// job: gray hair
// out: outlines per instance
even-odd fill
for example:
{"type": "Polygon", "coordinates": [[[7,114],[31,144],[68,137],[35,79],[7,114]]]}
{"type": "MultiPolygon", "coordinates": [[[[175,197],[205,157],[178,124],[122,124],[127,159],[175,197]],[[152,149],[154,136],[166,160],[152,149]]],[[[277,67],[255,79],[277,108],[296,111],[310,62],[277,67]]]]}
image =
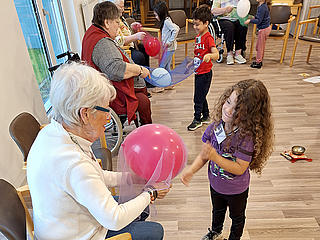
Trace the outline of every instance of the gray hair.
{"type": "Polygon", "coordinates": [[[104,75],[93,68],[84,64],[77,63],[63,64],[54,74],[51,84],[50,97],[50,101],[52,105],[52,110],[49,116],[61,124],[63,122],[69,126],[81,126],[80,109],[83,108],[92,108],[94,112],[94,106],[102,106],[114,99],[116,95],[116,91],[108,79],[104,75]]]}
{"type": "Polygon", "coordinates": [[[119,1],[125,1],[123,0],[106,0],[113,3],[116,5],[119,3],[121,2],[119,1]]]}

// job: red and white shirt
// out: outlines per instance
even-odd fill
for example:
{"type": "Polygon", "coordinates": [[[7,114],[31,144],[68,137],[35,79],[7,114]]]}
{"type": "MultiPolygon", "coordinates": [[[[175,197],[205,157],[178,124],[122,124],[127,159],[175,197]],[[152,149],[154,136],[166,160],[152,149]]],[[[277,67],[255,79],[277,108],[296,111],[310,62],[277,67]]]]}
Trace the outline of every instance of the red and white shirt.
{"type": "Polygon", "coordinates": [[[206,73],[210,71],[213,65],[212,60],[207,63],[203,61],[203,58],[206,54],[211,53],[211,49],[212,47],[216,47],[214,42],[214,38],[212,36],[209,32],[207,32],[203,35],[201,37],[199,33],[195,39],[194,58],[194,63],[196,71],[196,74],[202,74],[206,73]]]}

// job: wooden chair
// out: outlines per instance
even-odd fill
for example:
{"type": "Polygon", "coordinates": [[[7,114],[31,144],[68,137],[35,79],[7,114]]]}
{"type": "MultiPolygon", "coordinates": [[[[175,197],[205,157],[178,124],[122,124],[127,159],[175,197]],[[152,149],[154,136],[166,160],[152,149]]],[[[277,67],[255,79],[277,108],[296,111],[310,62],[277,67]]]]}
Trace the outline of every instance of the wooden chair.
{"type": "MultiPolygon", "coordinates": [[[[0,179],[0,190],[1,194],[0,203],[0,232],[9,240],[17,240],[34,239],[34,227],[33,222],[25,203],[20,191],[19,193],[12,185],[3,179],[0,179]]],[[[107,239],[110,240],[132,240],[131,233],[124,233],[107,239]]]]}
{"type": "Polygon", "coordinates": [[[26,163],[29,151],[40,130],[40,123],[36,120],[32,114],[25,112],[23,112],[15,117],[10,124],[9,128],[9,132],[12,138],[18,146],[22,153],[24,158],[24,168],[26,167],[26,163]]]}
{"type": "Polygon", "coordinates": [[[0,203],[0,232],[9,240],[22,240],[27,239],[27,234],[29,237],[29,239],[33,239],[33,224],[28,210],[23,200],[19,195],[15,188],[9,183],[3,179],[0,179],[0,190],[1,194],[0,203]]]}
{"type": "Polygon", "coordinates": [[[295,42],[291,59],[290,63],[290,67],[292,67],[295,56],[295,54],[298,43],[309,45],[309,48],[306,62],[309,63],[311,52],[313,46],[320,46],[320,24],[319,20],[320,16],[316,18],[311,18],[310,20],[310,14],[312,9],[316,8],[320,8],[320,5],[315,5],[317,6],[312,6],[309,8],[308,19],[303,21],[300,21],[298,25],[298,30],[295,38],[295,42]],[[307,29],[309,24],[314,24],[314,28],[311,34],[307,33],[307,29]],[[300,31],[303,25],[305,25],[305,28],[303,34],[299,36],[300,31]],[[318,26],[319,27],[319,31],[317,33],[317,31],[318,26]]]}
{"type": "MultiPolygon", "coordinates": [[[[270,15],[271,19],[271,24],[274,25],[278,25],[276,30],[271,30],[269,37],[277,40],[281,40],[283,41],[283,45],[281,53],[280,62],[281,64],[283,61],[285,56],[290,30],[291,23],[295,18],[295,17],[291,15],[291,10],[289,6],[287,5],[274,5],[271,9],[270,15]],[[286,30],[281,30],[280,28],[280,24],[287,24],[286,30]]],[[[257,27],[255,23],[253,27],[253,28],[249,60],[251,61],[253,53],[254,44],[257,30],[257,27]]]]}
{"type": "MultiPolygon", "coordinates": [[[[180,27],[180,30],[176,40],[177,40],[178,45],[181,44],[185,44],[185,56],[186,58],[188,52],[188,48],[187,44],[189,43],[193,43],[197,34],[196,33],[192,26],[193,19],[188,19],[184,11],[182,10],[172,10],[170,11],[169,12],[170,16],[172,19],[172,21],[180,27]]],[[[172,60],[173,69],[175,66],[175,53],[173,56],[173,62],[172,60]]]]}
{"type": "Polygon", "coordinates": [[[131,0],[126,0],[125,3],[124,13],[129,14],[127,15],[132,16],[133,10],[133,1],[131,0]]]}
{"type": "Polygon", "coordinates": [[[294,32],[293,37],[295,37],[297,30],[298,24],[300,17],[301,11],[303,4],[302,5],[303,0],[272,0],[272,4],[285,4],[289,6],[291,10],[291,14],[294,16],[295,16],[296,23],[294,32]]]}

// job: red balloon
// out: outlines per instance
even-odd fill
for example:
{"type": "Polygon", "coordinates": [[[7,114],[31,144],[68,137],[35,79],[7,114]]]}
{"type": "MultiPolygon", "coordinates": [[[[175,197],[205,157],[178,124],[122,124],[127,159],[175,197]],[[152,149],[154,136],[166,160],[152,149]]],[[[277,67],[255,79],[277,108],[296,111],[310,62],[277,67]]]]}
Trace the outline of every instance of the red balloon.
{"type": "Polygon", "coordinates": [[[145,49],[145,50],[148,55],[153,57],[160,53],[161,46],[160,41],[155,37],[150,36],[152,35],[147,35],[146,37],[145,35],[143,42],[145,49]]]}
{"type": "Polygon", "coordinates": [[[132,171],[140,177],[146,180],[151,180],[156,182],[167,181],[172,179],[183,169],[186,164],[187,158],[187,152],[183,141],[179,135],[173,130],[161,124],[149,124],[140,127],[131,132],[125,139],[122,145],[125,161],[129,166],[132,171]]]}
{"type": "Polygon", "coordinates": [[[142,27],[141,23],[136,22],[131,25],[133,31],[136,32],[140,32],[142,27]]]}

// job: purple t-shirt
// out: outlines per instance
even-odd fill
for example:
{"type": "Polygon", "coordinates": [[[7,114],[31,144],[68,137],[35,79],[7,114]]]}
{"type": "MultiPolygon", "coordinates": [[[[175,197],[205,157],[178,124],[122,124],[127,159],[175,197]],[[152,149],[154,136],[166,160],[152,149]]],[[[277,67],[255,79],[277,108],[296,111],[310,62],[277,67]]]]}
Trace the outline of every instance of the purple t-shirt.
{"type": "MultiPolygon", "coordinates": [[[[205,144],[208,140],[215,149],[219,155],[231,161],[236,161],[236,158],[249,162],[251,162],[253,154],[253,142],[252,137],[247,137],[240,139],[239,131],[235,131],[235,135],[231,136],[231,141],[224,140],[219,144],[216,137],[214,133],[214,123],[210,124],[202,136],[202,140],[205,144]]],[[[226,171],[218,166],[214,161],[210,161],[208,169],[208,175],[211,187],[217,192],[228,195],[239,194],[245,191],[249,187],[250,177],[249,169],[248,167],[242,175],[235,175],[226,171]]]]}

